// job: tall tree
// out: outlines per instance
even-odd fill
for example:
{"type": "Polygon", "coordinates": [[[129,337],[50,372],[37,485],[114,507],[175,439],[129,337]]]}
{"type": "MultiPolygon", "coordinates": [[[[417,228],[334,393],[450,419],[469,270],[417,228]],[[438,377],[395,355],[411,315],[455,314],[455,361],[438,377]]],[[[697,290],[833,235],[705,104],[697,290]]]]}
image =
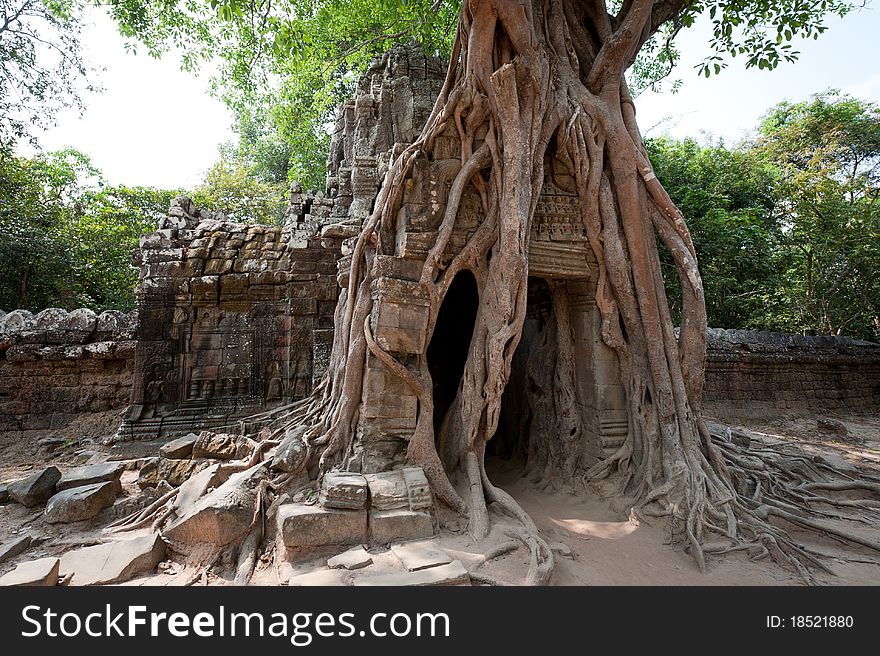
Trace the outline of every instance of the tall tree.
{"type": "Polygon", "coordinates": [[[784,227],[782,245],[787,251],[786,283],[780,289],[781,302],[780,318],[787,329],[822,334],[854,334],[869,336],[879,328],[880,304],[880,107],[834,92],[828,92],[801,103],[782,103],[770,111],[763,122],[757,147],[779,171],[780,180],[776,192],[780,200],[778,207],[784,227]]]}
{"type": "Polygon", "coordinates": [[[95,89],[88,81],[89,66],[83,60],[80,40],[83,0],[0,0],[0,145],[8,149],[14,140],[24,137],[35,139],[34,128],[49,124],[59,109],[71,106],[82,107],[81,91],[95,89]]]}
{"type": "MultiPolygon", "coordinates": [[[[771,68],[789,55],[791,37],[818,35],[828,12],[846,13],[847,3],[822,0],[699,1],[673,0],[466,0],[461,8],[446,80],[421,136],[393,160],[373,209],[353,248],[348,282],[338,301],[331,365],[313,398],[293,408],[280,421],[281,429],[298,421],[311,424],[305,438],[323,473],[338,464],[356,437],[367,356],[374,355],[418,396],[418,423],[408,443],[407,459],[425,469],[437,498],[469,519],[471,533],[482,538],[490,529],[488,502],[496,502],[523,523],[523,539],[533,552],[528,581],[546,582],[554,557],[524,510],[487,477],[484,448],[498,426],[502,397],[525,320],[530,226],[544,181],[544,157],[555,157],[573,177],[582,221],[600,269],[596,303],[603,318],[602,338],[617,354],[627,395],[629,431],[620,450],[585,473],[594,479],[617,474],[636,514],[667,517],[673,534],[682,540],[702,568],[706,552],[747,547],[771,552],[803,571],[802,561],[815,561],[767,519],[769,515],[792,516],[771,494],[746,496],[735,480],[736,459],[711,436],[700,414],[706,342],[706,310],[696,253],[683,216],[656,177],[636,123],[634,104],[624,77],[647,42],[664,29],[692,23],[698,13],[709,12],[714,25],[711,57],[743,53],[749,65],[771,68]],[[440,134],[457,140],[460,165],[450,188],[441,225],[421,271],[420,283],[431,305],[426,338],[432,337],[442,301],[458,271],[469,270],[476,280],[480,299],[464,372],[447,422],[455,469],[445,469],[435,446],[432,385],[426,357],[418,356],[404,363],[380,347],[369,329],[376,256],[393,254],[401,200],[416,161],[434,156],[440,134]],[[451,262],[442,259],[466,187],[480,195],[483,214],[482,223],[451,262]],[[682,288],[681,331],[676,336],[661,273],[656,237],[671,253],[682,288]],[[460,476],[465,481],[463,497],[449,479],[460,476]]],[[[550,471],[569,480],[582,466],[576,449],[565,448],[550,454],[550,471]]],[[[296,4],[299,14],[337,9],[342,2],[296,4]]],[[[724,61],[710,58],[709,73],[724,61]]],[[[573,396],[562,384],[560,395],[573,396]]]]}

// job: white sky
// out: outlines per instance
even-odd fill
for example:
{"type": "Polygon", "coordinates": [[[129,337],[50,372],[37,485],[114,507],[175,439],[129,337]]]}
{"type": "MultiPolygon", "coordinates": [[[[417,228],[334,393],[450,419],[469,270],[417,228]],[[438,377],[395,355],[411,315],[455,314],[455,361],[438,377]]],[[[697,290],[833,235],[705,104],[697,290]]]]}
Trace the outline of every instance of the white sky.
{"type": "MultiPolygon", "coordinates": [[[[136,55],[126,52],[110,18],[94,12],[94,24],[83,33],[87,59],[107,69],[98,78],[104,88],[103,94],[86,97],[87,107],[82,119],[72,111],[58,116],[58,125],[39,137],[44,148],[53,149],[69,145],[88,153],[110,183],[187,189],[196,185],[217,157],[217,145],[234,137],[230,130],[231,116],[219,100],[209,96],[207,73],[198,78],[180,71],[173,53],[158,61],[142,53],[136,55]]],[[[877,42],[880,37],[880,4],[839,20],[829,20],[830,30],[818,40],[796,44],[802,55],[796,64],[784,64],[774,71],[744,70],[742,60],[733,58],[728,69],[711,79],[698,78],[694,67],[707,52],[708,23],[684,32],[679,41],[684,60],[672,77],[684,79],[683,87],[676,95],[645,92],[636,101],[640,127],[650,137],[666,132],[676,137],[699,136],[705,132],[733,143],[755,127],[761,115],[781,100],[799,101],[828,88],[838,88],[866,100],[880,101],[880,60],[877,42]]]]}

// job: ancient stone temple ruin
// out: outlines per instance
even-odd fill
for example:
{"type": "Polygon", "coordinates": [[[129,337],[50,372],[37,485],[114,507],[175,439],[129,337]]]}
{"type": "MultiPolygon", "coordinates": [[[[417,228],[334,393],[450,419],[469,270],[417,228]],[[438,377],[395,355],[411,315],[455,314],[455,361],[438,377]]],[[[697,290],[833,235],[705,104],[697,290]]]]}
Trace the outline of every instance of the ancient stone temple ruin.
{"type": "MultiPolygon", "coordinates": [[[[74,418],[103,414],[93,427],[115,431],[119,408],[127,408],[116,436],[123,440],[161,438],[236,424],[239,419],[306,397],[325,372],[333,341],[333,316],[340,287],[346,283],[352,244],[372,208],[393,152],[415,139],[442,84],[445,64],[414,49],[397,48],[373,65],[359,83],[356,96],[342,107],[333,132],[325,192],[308,192],[294,186],[282,226],[240,225],[180,197],[156,231],[142,238],[135,262],[140,268],[137,311],[130,313],[46,310],[35,316],[19,310],[0,317],[0,430],[18,432],[63,429],[74,418]]],[[[539,427],[554,411],[528,390],[548,384],[528,360],[555,356],[547,326],[554,310],[565,313],[576,347],[577,404],[584,429],[582,449],[588,461],[619,446],[628,428],[615,354],[602,343],[595,299],[596,264],[576,215],[572,183],[558,162],[550,161],[529,244],[530,277],[527,319],[503,403],[503,415],[492,448],[504,455],[527,454],[530,426],[539,427]]],[[[710,330],[704,399],[709,410],[729,414],[786,410],[871,409],[880,405],[880,346],[846,339],[710,330]]],[[[431,344],[424,343],[427,303],[416,281],[428,249],[434,243],[451,172],[457,168],[451,141],[445,158],[419,163],[398,216],[400,237],[393,256],[379,257],[371,326],[378,343],[401,360],[427,353],[435,389],[437,424],[453,399],[470,337],[477,293],[471,274],[461,273],[450,288],[431,344]]],[[[371,356],[365,380],[357,454],[348,467],[368,471],[389,467],[401,457],[401,443],[414,428],[416,399],[401,380],[371,356]]],[[[460,249],[480,221],[476,194],[463,198],[463,210],[443,256],[448,259],[460,249]]]]}
{"type": "MultiPolygon", "coordinates": [[[[90,438],[112,435],[109,453],[89,452],[91,457],[109,458],[61,472],[53,466],[0,489],[2,493],[31,508],[47,502],[47,522],[72,523],[89,520],[120,533],[149,526],[162,531],[130,540],[113,540],[33,562],[54,567],[44,578],[54,585],[61,571],[75,584],[110,583],[153,571],[165,556],[209,569],[223,551],[226,580],[247,584],[267,525],[278,581],[294,584],[455,584],[486,580],[435,547],[441,515],[424,469],[405,462],[406,445],[415,432],[420,405],[412,389],[374,355],[367,355],[353,444],[340,464],[316,482],[303,425],[284,425],[276,435],[266,425],[296,401],[309,396],[327,372],[336,335],[335,310],[348,284],[355,241],[372,212],[391,159],[418,136],[442,84],[445,64],[412,48],[397,48],[373,64],[339,114],[332,136],[325,191],[293,189],[282,226],[239,224],[178,197],[156,231],[143,237],[135,260],[141,271],[135,313],[48,310],[0,312],[0,431],[20,436],[79,428],[72,419],[102,415],[90,438]],[[320,571],[304,573],[299,564],[326,547],[334,554],[320,571]],[[129,465],[137,469],[137,494],[116,498],[129,465]],[[261,517],[267,488],[278,492],[272,516],[261,517]],[[94,566],[94,562],[139,561],[143,569],[132,569],[94,566]],[[372,566],[372,572],[356,576],[349,571],[372,566]]],[[[599,269],[578,214],[574,182],[562,163],[549,156],[528,242],[527,316],[502,400],[498,429],[486,448],[493,454],[531,464],[555,449],[574,449],[585,467],[615,452],[629,431],[627,405],[616,354],[604,344],[596,296],[599,269]],[[581,431],[568,434],[562,421],[573,411],[581,431]],[[573,378],[559,383],[559,370],[573,378]]],[[[451,281],[429,339],[430,303],[419,277],[437,240],[454,176],[461,166],[455,135],[442,133],[432,159],[418,158],[404,189],[391,243],[374,259],[372,309],[365,323],[378,346],[405,367],[426,361],[433,388],[433,422],[439,455],[444,458],[443,430],[462,380],[481,293],[475,276],[465,269],[451,281]]],[[[853,411],[880,409],[880,345],[839,339],[710,329],[704,401],[710,414],[846,409],[853,411]]],[[[459,254],[483,222],[483,204],[471,184],[439,257],[444,266],[459,254]]],[[[192,582],[184,567],[178,578],[192,582]]]]}
{"type": "MultiPolygon", "coordinates": [[[[333,314],[339,286],[346,286],[351,244],[371,210],[393,152],[417,137],[442,83],[445,67],[442,60],[400,47],[372,67],[360,82],[357,96],[342,107],[332,138],[326,194],[294,191],[283,227],[237,225],[179,198],[158,230],[141,240],[138,300],[139,331],[131,405],[118,435],[123,438],[166,436],[204,427],[225,425],[254,412],[305,397],[323,373],[332,343],[333,314]]],[[[512,376],[502,429],[505,448],[515,449],[523,429],[516,417],[529,413],[526,385],[529,354],[543,338],[555,298],[561,298],[577,344],[577,404],[585,431],[583,451],[591,459],[620,445],[628,426],[614,352],[601,342],[599,315],[595,305],[596,264],[577,214],[573,179],[550,161],[544,191],[538,203],[529,249],[530,283],[528,322],[512,376]]],[[[373,290],[375,300],[371,323],[377,343],[401,360],[427,353],[438,397],[437,422],[454,396],[470,337],[477,292],[473,278],[463,273],[450,290],[432,344],[424,343],[429,307],[417,279],[429,248],[435,241],[448,189],[458,165],[451,138],[447,155],[432,162],[420,162],[401,206],[396,255],[379,258],[380,275],[373,290]]],[[[372,356],[367,364],[356,454],[348,468],[369,471],[387,468],[402,457],[402,446],[416,425],[416,396],[372,356]]],[[[444,257],[453,257],[481,222],[479,197],[467,195],[444,257]]]]}

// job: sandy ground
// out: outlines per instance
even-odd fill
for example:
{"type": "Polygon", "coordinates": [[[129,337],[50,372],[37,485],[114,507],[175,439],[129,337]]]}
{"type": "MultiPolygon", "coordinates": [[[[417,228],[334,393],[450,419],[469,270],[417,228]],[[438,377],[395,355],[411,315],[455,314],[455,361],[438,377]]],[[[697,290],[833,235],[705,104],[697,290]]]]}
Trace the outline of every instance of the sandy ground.
{"type": "MultiPolygon", "coordinates": [[[[629,518],[627,509],[615,509],[612,491],[585,486],[577,493],[538,490],[520,475],[519,464],[507,461],[490,462],[490,475],[497,484],[511,493],[531,516],[549,543],[561,543],[570,549],[570,555],[557,554],[552,585],[800,585],[798,574],[769,560],[751,561],[744,553],[710,557],[706,573],[701,573],[694,560],[677,545],[668,545],[664,522],[649,525],[629,518]]],[[[728,423],[751,432],[755,440],[796,442],[804,451],[819,454],[841,466],[857,466],[880,476],[880,415],[831,415],[847,424],[849,436],[832,439],[817,432],[814,417],[793,415],[745,422],[736,418],[728,423]]],[[[100,527],[112,519],[110,509],[95,522],[51,526],[42,521],[41,509],[27,509],[13,502],[0,506],[0,543],[25,532],[42,542],[24,554],[0,566],[0,574],[9,570],[17,561],[49,555],[57,555],[77,545],[93,544],[101,540],[100,527]]],[[[15,480],[48,463],[62,468],[102,459],[103,450],[98,439],[73,440],[53,448],[39,447],[35,441],[0,435],[0,480],[15,480]]],[[[784,526],[808,548],[825,555],[824,561],[835,574],[816,573],[817,579],[827,585],[880,585],[880,553],[784,526]]],[[[443,531],[438,540],[453,558],[459,559],[469,568],[505,581],[520,583],[528,566],[528,553],[522,548],[480,566],[481,554],[508,538],[503,535],[504,518],[487,539],[476,543],[466,532],[443,531]]],[[[858,510],[863,521],[842,521],[846,528],[880,542],[880,509],[858,510]]],[[[127,583],[135,585],[176,585],[183,579],[181,566],[172,565],[161,572],[127,583]]],[[[268,554],[256,571],[252,584],[277,585],[276,568],[268,554]]],[[[136,483],[137,472],[131,469],[123,475],[125,494],[117,503],[129,503],[139,492],[136,483]]],[[[327,554],[317,554],[313,560],[296,564],[297,572],[321,567],[327,554]]],[[[386,549],[373,550],[377,569],[392,557],[386,549]]],[[[228,584],[229,574],[207,576],[205,583],[228,584]]]]}

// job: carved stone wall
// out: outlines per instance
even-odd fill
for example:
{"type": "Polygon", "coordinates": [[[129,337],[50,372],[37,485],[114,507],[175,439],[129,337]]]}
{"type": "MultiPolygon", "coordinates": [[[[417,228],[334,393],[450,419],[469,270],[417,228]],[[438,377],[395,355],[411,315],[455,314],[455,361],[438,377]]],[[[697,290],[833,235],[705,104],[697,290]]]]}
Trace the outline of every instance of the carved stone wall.
{"type": "Polygon", "coordinates": [[[118,417],[128,404],[131,392],[135,345],[136,315],[110,311],[98,315],[85,308],[70,312],[52,307],[34,315],[21,309],[7,314],[0,311],[0,432],[27,434],[32,431],[63,430],[76,418],[82,420],[91,417],[93,421],[79,421],[93,437],[112,432],[118,424],[118,417]]]}
{"type": "Polygon", "coordinates": [[[322,373],[332,336],[337,287],[335,278],[337,239],[317,235],[332,211],[333,201],[321,195],[303,194],[294,188],[284,226],[245,225],[226,221],[225,217],[196,208],[186,197],[174,200],[169,215],[157,231],[141,239],[138,298],[139,328],[132,402],[118,436],[122,438],[147,438],[226,424],[257,411],[302,398],[311,392],[315,375],[322,373]]]}

